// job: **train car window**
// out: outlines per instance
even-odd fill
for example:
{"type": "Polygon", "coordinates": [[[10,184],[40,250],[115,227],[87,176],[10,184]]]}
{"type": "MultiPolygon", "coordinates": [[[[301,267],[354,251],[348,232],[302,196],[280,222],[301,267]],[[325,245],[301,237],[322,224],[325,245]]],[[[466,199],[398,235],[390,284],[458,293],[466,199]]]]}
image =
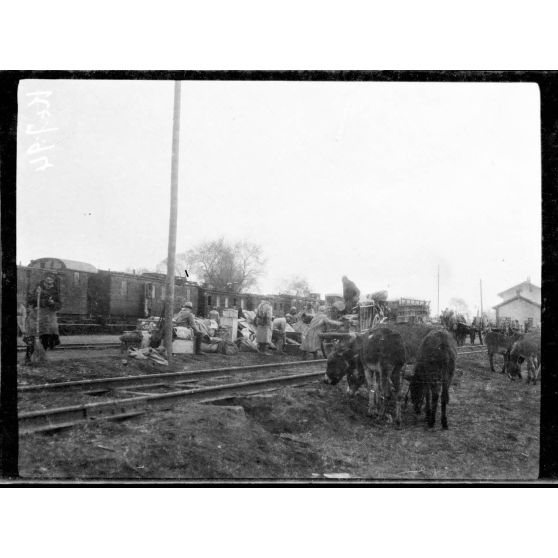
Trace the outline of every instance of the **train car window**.
{"type": "Polygon", "coordinates": [[[236,306],[237,304],[237,299],[235,298],[233,298],[233,306],[236,306]]]}
{"type": "Polygon", "coordinates": [[[246,299],[242,298],[240,300],[240,305],[241,309],[244,309],[245,307],[245,300],[246,299]]]}
{"type": "Polygon", "coordinates": [[[80,276],[79,272],[74,272],[73,275],[73,284],[74,286],[78,286],[80,281],[80,276]]]}
{"type": "Polygon", "coordinates": [[[167,286],[163,285],[161,287],[161,297],[164,301],[165,298],[166,292],[166,287],[167,286]]]}
{"type": "Polygon", "coordinates": [[[212,297],[213,296],[209,295],[207,297],[207,302],[208,306],[211,306],[212,304],[212,297]]]}
{"type": "Polygon", "coordinates": [[[186,289],[186,293],[187,301],[191,301],[191,291],[190,287],[187,287],[186,289]]]}
{"type": "Polygon", "coordinates": [[[220,305],[220,296],[217,295],[216,298],[216,303],[215,303],[218,308],[220,305]]]}
{"type": "Polygon", "coordinates": [[[277,304],[275,301],[273,304],[273,309],[276,310],[277,308],[277,304]]]}
{"type": "Polygon", "coordinates": [[[226,297],[225,298],[224,304],[227,309],[229,305],[229,303],[228,305],[229,301],[229,299],[230,298],[226,297]]]}
{"type": "Polygon", "coordinates": [[[128,288],[127,281],[125,280],[124,279],[121,283],[121,292],[122,296],[127,296],[128,288]]]}

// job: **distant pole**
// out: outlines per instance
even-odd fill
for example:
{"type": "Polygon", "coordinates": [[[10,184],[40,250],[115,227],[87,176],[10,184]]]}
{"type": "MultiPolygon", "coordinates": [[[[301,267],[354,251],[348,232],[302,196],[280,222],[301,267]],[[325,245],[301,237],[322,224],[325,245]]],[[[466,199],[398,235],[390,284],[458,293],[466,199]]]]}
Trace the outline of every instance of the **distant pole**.
{"type": "Polygon", "coordinates": [[[438,317],[440,316],[440,312],[439,295],[440,277],[439,266],[438,264],[437,281],[437,311],[438,317]]]}
{"type": "Polygon", "coordinates": [[[483,311],[483,302],[482,285],[482,278],[480,281],[480,301],[481,313],[481,317],[482,319],[483,311]]]}
{"type": "Polygon", "coordinates": [[[170,210],[169,231],[166,290],[167,292],[165,309],[164,334],[164,338],[168,361],[171,362],[172,358],[172,322],[174,310],[176,238],[177,224],[177,204],[178,194],[177,190],[179,166],[179,147],[181,92],[181,85],[180,81],[175,81],[174,94],[173,128],[172,143],[171,180],[170,210]]]}

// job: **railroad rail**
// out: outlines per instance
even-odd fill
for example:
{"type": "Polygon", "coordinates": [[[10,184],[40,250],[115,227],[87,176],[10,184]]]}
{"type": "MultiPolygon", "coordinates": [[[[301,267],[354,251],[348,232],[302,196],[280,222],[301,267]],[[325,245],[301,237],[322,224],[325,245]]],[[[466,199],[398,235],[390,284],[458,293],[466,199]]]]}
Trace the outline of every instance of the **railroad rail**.
{"type": "MultiPolygon", "coordinates": [[[[121,343],[117,342],[112,343],[75,343],[58,346],[55,351],[58,353],[68,350],[100,350],[113,348],[117,348],[121,347],[121,343]]],[[[26,346],[22,345],[18,345],[17,350],[19,352],[25,352],[26,346]]]]}
{"type": "MultiPolygon", "coordinates": [[[[288,386],[297,386],[306,384],[323,376],[325,359],[312,360],[199,370],[119,377],[103,378],[21,386],[17,389],[19,393],[52,391],[71,388],[86,388],[90,394],[113,390],[127,393],[140,387],[160,387],[181,388],[193,380],[221,377],[225,374],[243,374],[262,370],[305,367],[320,364],[320,370],[271,378],[237,382],[213,386],[202,386],[163,393],[140,394],[136,396],[102,402],[83,404],[19,413],[20,434],[27,434],[59,430],[94,421],[126,419],[158,410],[167,410],[179,402],[210,402],[243,395],[252,395],[288,386]]],[[[469,354],[482,352],[484,346],[478,345],[476,350],[466,351],[458,350],[458,354],[469,354]]]]}
{"type": "Polygon", "coordinates": [[[187,383],[191,380],[208,379],[230,374],[239,374],[271,369],[306,366],[326,363],[325,359],[294,361],[279,363],[273,363],[245,366],[227,367],[189,371],[183,371],[153,374],[89,379],[91,380],[79,380],[41,384],[18,386],[18,392],[49,391],[73,388],[90,388],[99,390],[123,387],[159,385],[161,381],[179,383],[177,382],[187,383]]]}
{"type": "Polygon", "coordinates": [[[177,403],[185,401],[201,403],[227,399],[241,395],[251,395],[288,386],[300,386],[316,380],[324,374],[323,369],[316,371],[299,374],[213,386],[157,394],[143,395],[117,400],[47,409],[38,411],[32,411],[19,414],[19,427],[21,435],[64,429],[93,421],[123,419],[139,416],[155,410],[167,410],[177,403]]]}

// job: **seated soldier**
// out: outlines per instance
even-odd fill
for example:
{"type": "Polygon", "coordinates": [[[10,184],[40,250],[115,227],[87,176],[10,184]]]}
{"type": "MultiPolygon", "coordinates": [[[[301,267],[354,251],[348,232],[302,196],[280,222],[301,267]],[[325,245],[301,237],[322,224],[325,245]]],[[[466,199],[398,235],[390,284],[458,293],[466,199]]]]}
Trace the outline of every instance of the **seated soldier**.
{"type": "Polygon", "coordinates": [[[195,321],[195,316],[193,313],[193,307],[191,302],[186,302],[178,314],[174,317],[173,321],[175,325],[191,328],[194,336],[194,352],[198,355],[204,354],[201,350],[201,343],[203,334],[196,324],[195,321]]]}

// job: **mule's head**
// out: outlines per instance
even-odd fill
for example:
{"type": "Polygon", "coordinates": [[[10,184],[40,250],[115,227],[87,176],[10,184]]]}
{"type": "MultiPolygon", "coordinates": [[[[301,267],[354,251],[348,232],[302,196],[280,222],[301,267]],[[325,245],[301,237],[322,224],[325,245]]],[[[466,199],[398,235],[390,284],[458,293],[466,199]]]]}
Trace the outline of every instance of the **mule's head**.
{"type": "Polygon", "coordinates": [[[351,366],[351,360],[353,355],[351,349],[344,348],[335,350],[332,354],[330,354],[327,360],[326,372],[324,378],[324,382],[331,385],[336,385],[348,373],[351,366]]]}

